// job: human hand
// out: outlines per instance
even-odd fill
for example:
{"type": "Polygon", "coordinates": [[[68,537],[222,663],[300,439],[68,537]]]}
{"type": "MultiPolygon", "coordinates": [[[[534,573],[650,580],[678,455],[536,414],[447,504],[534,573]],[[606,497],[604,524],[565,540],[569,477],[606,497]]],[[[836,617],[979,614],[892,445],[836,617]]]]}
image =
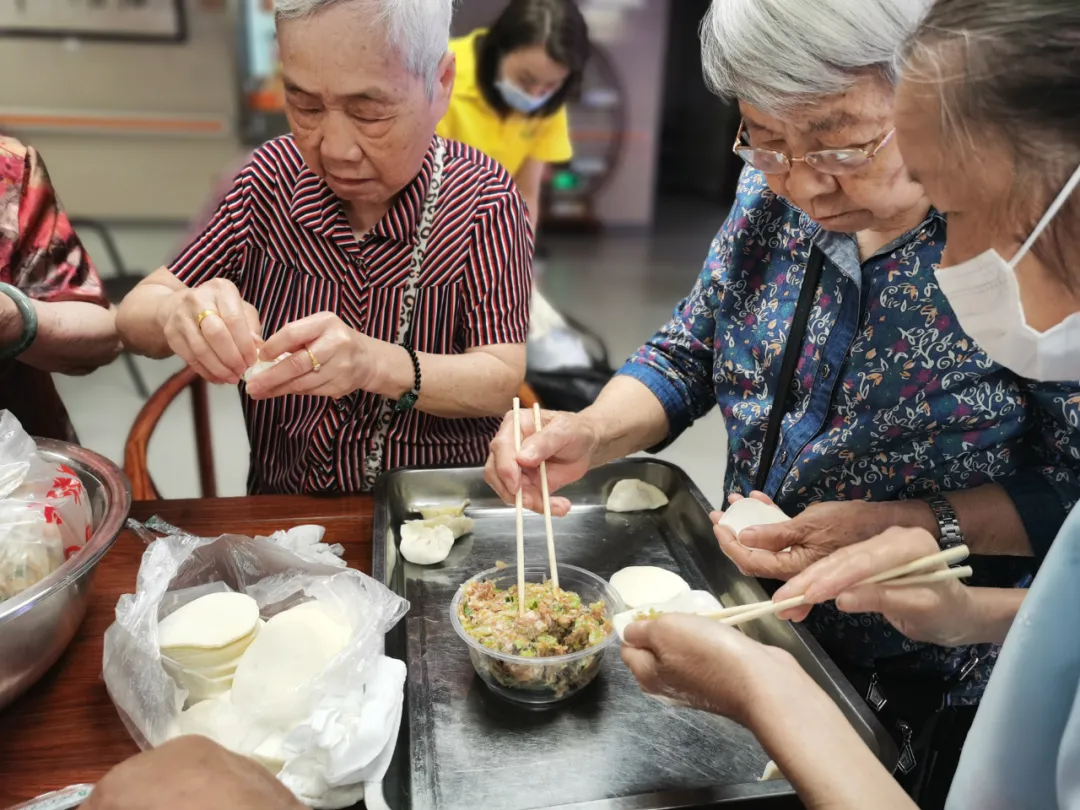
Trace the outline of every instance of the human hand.
{"type": "Polygon", "coordinates": [[[765,710],[779,710],[786,700],[796,699],[809,679],[792,656],[785,651],[757,643],[738,630],[711,619],[690,615],[666,614],[657,619],[633,623],[626,629],[622,657],[646,693],[668,698],[681,704],[730,718],[749,728],[754,728],[756,713],[765,710]]]}
{"type": "Polygon", "coordinates": [[[891,586],[887,584],[856,585],[867,578],[940,551],[937,541],[926,531],[919,529],[891,528],[877,537],[843,548],[815,563],[777,590],[772,600],[777,601],[805,594],[807,605],[781,614],[781,618],[799,621],[804,619],[813,605],[835,598],[837,608],[847,613],[878,613],[908,638],[950,647],[981,641],[979,616],[972,589],[953,579],[925,585],[891,586]]]}
{"type": "Polygon", "coordinates": [[[246,389],[249,396],[258,400],[274,398],[290,394],[339,398],[360,390],[370,390],[377,375],[383,356],[383,349],[389,345],[373,339],[349,327],[334,313],[322,312],[288,324],[267,340],[260,353],[262,359],[272,359],[288,353],[290,357],[251,378],[246,389]]]}
{"type": "Polygon", "coordinates": [[[236,286],[230,281],[218,278],[195,287],[176,291],[162,300],[157,315],[169,347],[203,378],[211,382],[233,384],[238,382],[246,369],[255,363],[259,353],[258,344],[261,340],[261,324],[258,312],[242,298],[236,286]]]}
{"type": "Polygon", "coordinates": [[[89,798],[82,806],[83,810],[204,810],[211,808],[228,808],[232,810],[303,810],[304,806],[264,767],[250,759],[231,753],[205,737],[183,736],[156,748],[143,752],[113,768],[97,785],[89,798]]]}
{"type": "MultiPolygon", "coordinates": [[[[936,527],[936,521],[930,508],[923,501],[903,501],[879,503],[859,501],[837,501],[814,504],[789,522],[746,528],[737,538],[728,527],[714,525],[714,531],[723,551],[744,574],[778,580],[787,580],[806,569],[812,564],[840,549],[870,538],[895,526],[936,527]]],[[[772,504],[771,500],[761,492],[753,492],[750,497],[772,504]]],[[[722,513],[713,513],[714,524],[720,519],[722,513]]],[[[743,496],[733,495],[728,499],[733,502],[743,496]]]]}
{"type": "MultiPolygon", "coordinates": [[[[598,444],[597,433],[587,418],[578,414],[548,411],[543,412],[542,430],[537,435],[532,412],[524,408],[519,415],[523,440],[521,452],[516,449],[513,412],[508,413],[491,445],[485,468],[485,480],[505,503],[513,504],[520,486],[524,508],[541,512],[543,505],[539,467],[545,461],[549,488],[551,493],[568,484],[580,479],[589,469],[598,444]]],[[[567,498],[551,497],[550,502],[552,515],[563,516],[569,512],[571,504],[567,498]]]]}

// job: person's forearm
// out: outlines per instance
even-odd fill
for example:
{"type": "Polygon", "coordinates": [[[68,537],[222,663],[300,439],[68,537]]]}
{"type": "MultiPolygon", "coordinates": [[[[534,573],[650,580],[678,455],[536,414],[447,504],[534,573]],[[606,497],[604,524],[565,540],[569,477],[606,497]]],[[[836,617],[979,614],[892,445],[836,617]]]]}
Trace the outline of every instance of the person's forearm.
{"type": "Polygon", "coordinates": [[[972,587],[967,590],[973,604],[972,623],[963,644],[1003,643],[1024,599],[1028,593],[1027,589],[1013,588],[992,588],[972,587]]]}
{"type": "MultiPolygon", "coordinates": [[[[419,411],[446,418],[459,418],[502,415],[506,413],[524,380],[525,369],[524,347],[505,347],[510,358],[503,358],[481,350],[455,355],[418,353],[422,378],[419,398],[415,406],[419,411]]],[[[401,346],[374,340],[371,350],[380,354],[376,366],[379,370],[370,389],[372,393],[395,400],[412,391],[415,381],[415,372],[409,353],[401,346]]]]}
{"type": "Polygon", "coordinates": [[[118,356],[122,348],[117,330],[114,310],[86,302],[45,302],[33,301],[38,319],[38,331],[36,341],[18,358],[23,363],[45,371],[76,375],[85,374],[110,363],[118,356]]]}
{"type": "Polygon", "coordinates": [[[137,354],[158,359],[168,357],[173,354],[164,334],[163,307],[183,285],[165,269],[161,269],[136,287],[121,304],[117,316],[117,327],[126,348],[137,354]]]}
{"type": "MultiPolygon", "coordinates": [[[[943,493],[955,512],[966,543],[973,553],[983,555],[1032,556],[1033,552],[1026,530],[1013,501],[1002,487],[996,484],[988,484],[968,490],[961,490],[943,493]]],[[[913,500],[885,502],[881,504],[885,526],[882,531],[892,526],[925,529],[935,537],[940,537],[940,528],[934,513],[924,500],[913,500]]]]}
{"type": "Polygon", "coordinates": [[[534,237],[539,233],[540,214],[540,201],[539,186],[537,188],[527,193],[522,193],[523,198],[526,205],[534,237]]]}
{"type": "Polygon", "coordinates": [[[540,218],[540,200],[545,164],[530,158],[525,163],[520,169],[515,179],[515,184],[525,204],[534,236],[538,233],[538,229],[540,218]]]}
{"type": "Polygon", "coordinates": [[[804,689],[800,689],[780,706],[773,702],[759,707],[750,725],[760,743],[795,789],[807,810],[915,810],[916,806],[872,753],[829,697],[807,675],[804,689]]]}
{"type": "Polygon", "coordinates": [[[667,438],[669,431],[668,419],[660,400],[642,383],[630,377],[617,376],[606,385],[595,402],[581,412],[580,416],[590,424],[598,440],[597,449],[591,462],[594,467],[655,446],[667,438]]]}
{"type": "MultiPolygon", "coordinates": [[[[45,371],[69,374],[84,374],[113,361],[122,349],[116,326],[114,311],[88,302],[53,302],[31,301],[38,318],[37,336],[33,344],[18,357],[19,361],[45,371]]],[[[12,300],[6,296],[0,296],[0,345],[9,345],[19,340],[24,328],[23,318],[12,300]]]]}

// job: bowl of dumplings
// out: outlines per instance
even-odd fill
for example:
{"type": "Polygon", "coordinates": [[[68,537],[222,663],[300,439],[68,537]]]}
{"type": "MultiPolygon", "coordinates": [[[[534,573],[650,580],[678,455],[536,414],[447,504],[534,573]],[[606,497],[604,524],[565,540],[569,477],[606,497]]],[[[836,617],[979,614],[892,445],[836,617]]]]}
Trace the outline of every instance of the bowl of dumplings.
{"type": "MultiPolygon", "coordinates": [[[[96,567],[122,530],[131,506],[130,484],[121,469],[98,454],[75,445],[52,440],[36,439],[38,454],[44,460],[63,465],[75,473],[85,489],[91,512],[90,536],[83,547],[43,577],[34,576],[35,583],[0,602],[0,710],[12,702],[38,680],[55,662],[67,647],[83,620],[96,567]]],[[[3,576],[28,577],[27,571],[13,571],[3,576]]]]}

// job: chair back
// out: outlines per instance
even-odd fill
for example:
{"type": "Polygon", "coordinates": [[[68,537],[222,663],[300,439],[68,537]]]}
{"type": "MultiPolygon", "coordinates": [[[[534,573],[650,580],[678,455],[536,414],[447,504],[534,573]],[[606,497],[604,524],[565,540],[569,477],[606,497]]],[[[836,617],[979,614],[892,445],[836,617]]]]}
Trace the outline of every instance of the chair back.
{"type": "Polygon", "coordinates": [[[211,498],[217,496],[209,412],[208,384],[188,366],[171,377],[150,396],[139,413],[130,431],[125,445],[124,470],[131,482],[133,500],[159,500],[161,496],[150,475],[148,467],[148,450],[151,437],[169,405],[184,391],[190,389],[201,496],[211,498]]]}

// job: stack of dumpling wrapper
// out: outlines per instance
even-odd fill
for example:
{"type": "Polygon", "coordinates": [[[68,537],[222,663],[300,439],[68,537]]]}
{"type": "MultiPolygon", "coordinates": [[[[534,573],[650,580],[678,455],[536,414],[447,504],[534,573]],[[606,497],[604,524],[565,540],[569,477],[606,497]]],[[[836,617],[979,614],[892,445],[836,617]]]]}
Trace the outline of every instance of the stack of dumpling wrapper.
{"type": "Polygon", "coordinates": [[[302,603],[262,622],[256,600],[242,593],[223,592],[200,597],[171,614],[159,624],[159,641],[166,670],[188,694],[185,710],[180,713],[176,733],[207,736],[227,748],[244,753],[244,736],[253,731],[261,742],[251,755],[276,774],[288,760],[283,743],[288,734],[305,719],[307,708],[296,696],[347,646],[351,632],[349,622],[316,600],[302,603]]]}
{"type": "Polygon", "coordinates": [[[231,689],[236,668],[242,656],[257,636],[262,626],[257,603],[250,597],[240,593],[222,592],[207,595],[182,607],[164,619],[159,626],[159,643],[165,668],[182,689],[188,691],[188,704],[221,696],[231,689]]]}

